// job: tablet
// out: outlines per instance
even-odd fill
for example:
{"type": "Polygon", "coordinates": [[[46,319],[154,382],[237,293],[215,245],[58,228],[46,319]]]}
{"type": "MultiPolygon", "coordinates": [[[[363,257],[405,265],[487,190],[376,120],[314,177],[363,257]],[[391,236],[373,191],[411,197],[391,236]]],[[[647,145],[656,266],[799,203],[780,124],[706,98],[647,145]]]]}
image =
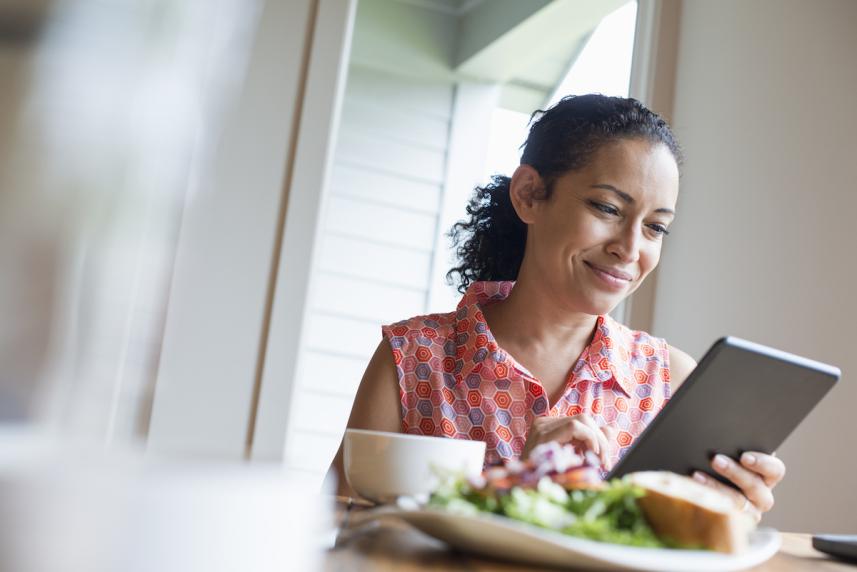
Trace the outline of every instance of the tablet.
{"type": "Polygon", "coordinates": [[[814,535],[812,538],[812,545],[815,549],[837,557],[844,560],[848,560],[853,563],[857,563],[857,535],[814,535]]]}
{"type": "Polygon", "coordinates": [[[745,451],[757,451],[770,454],[777,449],[833,386],[842,373],[838,368],[734,337],[726,337],[716,341],[686,380],[608,475],[610,479],[643,470],[666,470],[688,475],[697,470],[703,471],[720,481],[735,486],[712,470],[709,461],[716,452],[737,459],[745,451]]]}

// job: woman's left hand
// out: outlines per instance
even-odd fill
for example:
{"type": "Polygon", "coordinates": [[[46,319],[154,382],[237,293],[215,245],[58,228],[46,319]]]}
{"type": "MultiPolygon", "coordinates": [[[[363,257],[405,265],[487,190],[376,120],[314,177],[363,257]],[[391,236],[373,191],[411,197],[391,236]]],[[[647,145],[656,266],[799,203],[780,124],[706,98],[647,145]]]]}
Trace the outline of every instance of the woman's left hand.
{"type": "Polygon", "coordinates": [[[786,470],[785,464],[775,456],[757,452],[744,452],[738,462],[724,455],[717,454],[712,460],[711,466],[714,471],[731,481],[739,488],[741,493],[700,472],[693,473],[694,478],[706,485],[724,492],[735,498],[737,504],[758,522],[763,514],[771,509],[774,505],[773,489],[784,477],[786,470]]]}

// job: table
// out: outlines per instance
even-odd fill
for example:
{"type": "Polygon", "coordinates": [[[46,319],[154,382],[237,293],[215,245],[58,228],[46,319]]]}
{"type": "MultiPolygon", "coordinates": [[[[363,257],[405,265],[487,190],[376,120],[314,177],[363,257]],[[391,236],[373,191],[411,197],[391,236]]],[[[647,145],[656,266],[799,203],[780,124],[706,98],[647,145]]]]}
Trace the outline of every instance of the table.
{"type": "MultiPolygon", "coordinates": [[[[324,555],[322,569],[326,572],[378,571],[415,572],[437,571],[500,572],[523,571],[544,572],[552,569],[542,567],[502,562],[460,553],[449,549],[445,544],[429,537],[403,524],[385,522],[355,535],[324,555]]],[[[811,548],[811,534],[791,533],[782,533],[782,546],[777,555],[763,565],[750,569],[756,572],[837,572],[857,572],[857,566],[836,560],[811,548]]],[[[340,522],[345,511],[339,510],[337,516],[340,522]]]]}

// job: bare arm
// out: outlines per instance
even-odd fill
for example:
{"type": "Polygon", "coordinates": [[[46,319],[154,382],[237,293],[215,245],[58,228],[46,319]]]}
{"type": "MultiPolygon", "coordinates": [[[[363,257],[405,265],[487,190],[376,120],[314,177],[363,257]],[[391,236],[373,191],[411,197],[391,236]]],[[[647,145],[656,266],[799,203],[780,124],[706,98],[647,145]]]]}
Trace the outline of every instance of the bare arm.
{"type": "MultiPolygon", "coordinates": [[[[381,340],[364,373],[355,398],[347,425],[348,428],[364,429],[393,432],[400,432],[402,423],[398,377],[391,349],[387,341],[381,340]]],[[[344,496],[356,496],[355,492],[348,486],[344,474],[343,445],[342,441],[326,477],[326,481],[336,477],[336,494],[344,496]]]]}
{"type": "Polygon", "coordinates": [[[674,393],[696,367],[697,363],[693,358],[686,353],[672,346],[669,346],[670,372],[670,383],[672,392],[674,393]]]}

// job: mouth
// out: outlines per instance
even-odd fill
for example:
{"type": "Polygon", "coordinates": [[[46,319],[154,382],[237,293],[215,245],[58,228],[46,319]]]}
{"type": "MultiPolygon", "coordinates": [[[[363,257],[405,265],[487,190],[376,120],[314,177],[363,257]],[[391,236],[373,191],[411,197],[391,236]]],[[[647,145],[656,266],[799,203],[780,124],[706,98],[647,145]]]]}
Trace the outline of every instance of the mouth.
{"type": "Polygon", "coordinates": [[[603,284],[612,290],[620,290],[625,288],[632,282],[633,278],[630,274],[621,270],[597,265],[587,261],[583,262],[603,284]]]}

